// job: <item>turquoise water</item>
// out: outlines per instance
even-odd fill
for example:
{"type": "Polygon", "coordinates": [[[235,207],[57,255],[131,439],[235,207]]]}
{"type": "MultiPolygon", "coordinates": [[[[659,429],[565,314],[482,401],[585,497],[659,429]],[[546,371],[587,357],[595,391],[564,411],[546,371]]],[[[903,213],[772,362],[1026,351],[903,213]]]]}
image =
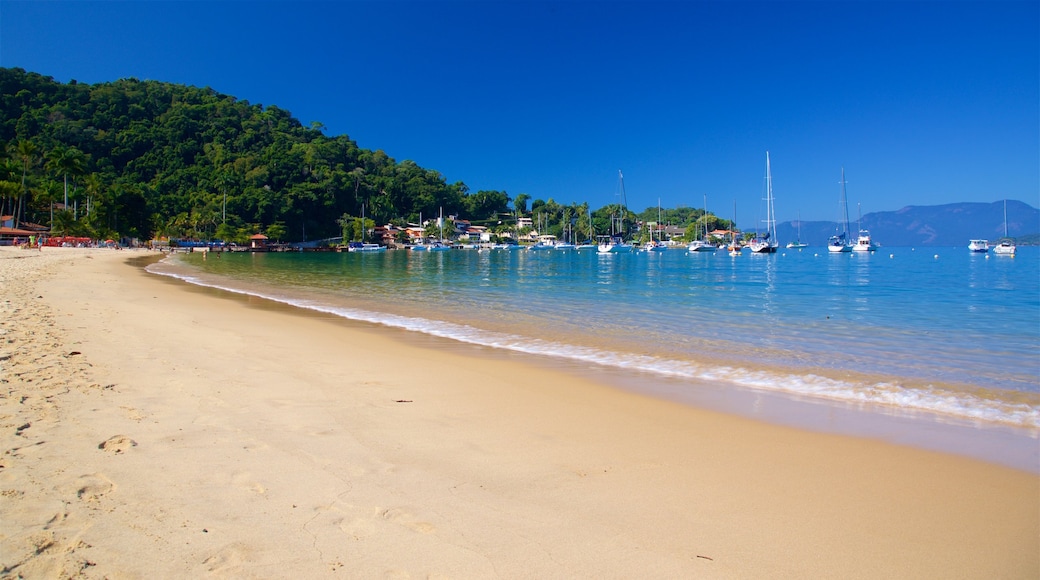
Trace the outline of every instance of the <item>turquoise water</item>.
{"type": "Polygon", "coordinates": [[[972,254],[965,248],[885,248],[873,254],[829,254],[823,247],[768,255],[667,252],[600,255],[594,252],[457,250],[442,252],[224,254],[204,260],[199,252],[154,265],[151,270],[200,284],[256,295],[349,318],[501,349],[562,359],[602,371],[632,373],[641,385],[663,380],[670,392],[693,394],[706,385],[870,410],[919,419],[1005,427],[1035,442],[1040,430],[1040,259],[1038,248],[1020,248],[1017,257],[972,254]]]}

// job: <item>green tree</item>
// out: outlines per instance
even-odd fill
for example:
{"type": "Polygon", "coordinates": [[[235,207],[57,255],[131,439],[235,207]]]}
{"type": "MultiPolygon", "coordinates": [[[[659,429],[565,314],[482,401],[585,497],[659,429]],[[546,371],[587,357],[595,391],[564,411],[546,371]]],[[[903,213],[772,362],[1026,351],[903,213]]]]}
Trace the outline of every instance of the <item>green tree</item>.
{"type": "Polygon", "coordinates": [[[86,165],[86,161],[82,152],[78,149],[74,147],[68,147],[59,144],[47,154],[47,167],[63,177],[64,185],[64,205],[68,207],[68,180],[70,175],[76,177],[84,173],[86,165]]]}
{"type": "Polygon", "coordinates": [[[21,186],[16,210],[14,213],[16,225],[23,220],[25,199],[28,193],[28,190],[26,181],[29,170],[36,158],[38,150],[35,144],[27,139],[22,139],[18,141],[16,148],[17,154],[22,162],[22,171],[21,186]]]}
{"type": "Polygon", "coordinates": [[[531,197],[531,196],[525,193],[520,193],[514,198],[513,203],[514,210],[516,211],[519,216],[523,216],[527,211],[527,204],[531,197]]]}
{"type": "Polygon", "coordinates": [[[277,222],[266,227],[265,234],[271,239],[280,242],[285,238],[287,231],[286,227],[282,222],[277,222]]]}

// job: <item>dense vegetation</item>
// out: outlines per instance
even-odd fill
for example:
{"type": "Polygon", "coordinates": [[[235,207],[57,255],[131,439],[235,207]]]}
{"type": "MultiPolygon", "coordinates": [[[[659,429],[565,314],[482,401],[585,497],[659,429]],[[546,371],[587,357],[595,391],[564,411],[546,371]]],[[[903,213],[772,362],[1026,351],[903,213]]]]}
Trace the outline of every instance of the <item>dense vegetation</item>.
{"type": "MultiPolygon", "coordinates": [[[[442,211],[502,231],[512,228],[516,215],[530,215],[542,232],[562,236],[566,227],[580,240],[588,236],[590,207],[586,204],[561,205],[522,193],[511,199],[504,191],[470,191],[462,181],[449,184],[441,174],[408,161],[397,162],[382,151],[362,149],[346,135],[327,137],[318,123],[307,128],[281,108],[250,103],[213,90],[132,78],[94,85],[55,82],[52,78],[15,68],[0,68],[0,214],[16,216],[16,220],[50,226],[54,234],[147,239],[154,237],[239,240],[261,231],[273,239],[301,241],[353,235],[363,213],[370,228],[373,223],[413,223],[442,211]]],[[[701,210],[681,208],[663,211],[664,222],[683,226],[703,217],[701,210]]],[[[616,205],[590,211],[597,233],[607,233],[616,205]]],[[[728,227],[728,222],[708,216],[709,227],[728,227]]],[[[658,208],[649,208],[641,217],[656,222],[658,208]]],[[[627,211],[627,224],[634,224],[636,216],[627,211]]]]}

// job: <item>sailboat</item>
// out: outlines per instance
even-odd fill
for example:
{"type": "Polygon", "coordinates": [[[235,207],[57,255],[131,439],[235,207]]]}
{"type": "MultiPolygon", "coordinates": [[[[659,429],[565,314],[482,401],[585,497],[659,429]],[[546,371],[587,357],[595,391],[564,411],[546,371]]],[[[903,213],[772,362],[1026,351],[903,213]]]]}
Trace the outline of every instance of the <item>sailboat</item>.
{"type": "Polygon", "coordinates": [[[846,190],[845,189],[846,182],[844,173],[844,169],[842,166],[842,177],[841,184],[842,186],[840,203],[842,211],[843,221],[841,222],[842,230],[841,234],[833,236],[828,240],[828,251],[832,253],[846,253],[851,252],[852,247],[848,240],[848,232],[849,228],[847,206],[846,190]]]}
{"type": "Polygon", "coordinates": [[[801,225],[800,216],[800,211],[798,217],[797,228],[798,232],[797,236],[796,241],[790,242],[785,246],[789,249],[801,249],[809,246],[807,243],[802,243],[800,240],[800,229],[801,225]]]}
{"type": "Polygon", "coordinates": [[[621,203],[618,207],[618,215],[613,215],[611,219],[611,235],[603,237],[598,246],[598,253],[627,253],[632,251],[633,247],[624,241],[623,237],[624,231],[624,215],[626,208],[625,192],[622,173],[619,169],[619,192],[621,199],[621,203]]]}
{"type": "Polygon", "coordinates": [[[1000,243],[993,248],[994,254],[1003,255],[1009,255],[1014,256],[1016,252],[1016,246],[1013,240],[1008,237],[1007,204],[1006,206],[1006,198],[1004,201],[1004,238],[1001,239],[1000,243]]]}
{"type": "Polygon", "coordinates": [[[655,252],[664,251],[668,249],[666,245],[664,244],[661,229],[661,211],[660,200],[659,198],[658,211],[657,230],[658,232],[657,239],[654,238],[653,230],[649,227],[650,235],[650,239],[644,247],[644,251],[651,252],[655,252]]]}
{"type": "Polygon", "coordinates": [[[737,244],[736,235],[736,204],[734,201],[734,217],[733,222],[731,226],[731,242],[728,248],[728,250],[731,256],[739,256],[742,250],[741,246],[737,244]]]}
{"type": "Polygon", "coordinates": [[[775,221],[770,166],[769,153],[767,150],[766,155],[766,183],[767,195],[766,199],[767,205],[766,232],[762,239],[757,238],[750,243],[749,247],[753,253],[775,253],[777,249],[775,221]]]}
{"type": "Polygon", "coordinates": [[[576,246],[576,250],[581,251],[594,250],[598,250],[598,245],[594,242],[595,238],[594,228],[591,213],[591,209],[589,209],[587,214],[589,227],[589,238],[584,242],[576,246]]]}
{"type": "Polygon", "coordinates": [[[565,223],[563,229],[564,241],[558,241],[553,248],[558,251],[565,251],[574,250],[578,247],[573,242],[573,227],[572,223],[565,223]]]}
{"type": "Polygon", "coordinates": [[[361,212],[362,234],[362,241],[353,241],[348,244],[348,252],[363,252],[367,253],[376,252],[385,252],[387,247],[376,243],[368,243],[363,241],[367,232],[365,224],[365,205],[362,204],[361,212]]]}
{"type": "MultiPolygon", "coordinates": [[[[439,240],[431,243],[426,243],[422,242],[411,247],[412,251],[446,251],[452,248],[448,245],[443,243],[443,210],[441,209],[438,221],[439,227],[439,240]]],[[[421,215],[420,213],[420,227],[422,226],[421,215]]]]}
{"type": "Polygon", "coordinates": [[[859,215],[858,220],[858,235],[856,243],[853,247],[853,251],[866,252],[871,252],[876,251],[877,245],[872,240],[869,231],[862,228],[861,223],[862,220],[861,209],[858,204],[858,211],[859,215]]]}
{"type": "Polygon", "coordinates": [[[708,241],[707,211],[706,206],[706,195],[704,195],[704,238],[702,239],[693,240],[688,247],[688,251],[693,252],[715,252],[718,248],[708,241]]]}

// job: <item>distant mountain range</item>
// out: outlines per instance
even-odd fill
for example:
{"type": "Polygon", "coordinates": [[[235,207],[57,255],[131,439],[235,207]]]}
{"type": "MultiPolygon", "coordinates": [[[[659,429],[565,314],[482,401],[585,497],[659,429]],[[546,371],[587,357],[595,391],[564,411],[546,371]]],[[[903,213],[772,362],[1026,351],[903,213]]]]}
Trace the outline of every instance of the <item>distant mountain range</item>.
{"type": "MultiPolygon", "coordinates": [[[[863,215],[859,224],[855,215],[850,216],[850,236],[854,242],[860,227],[869,230],[874,241],[884,246],[966,246],[969,239],[979,238],[995,241],[1004,236],[1004,202],[982,203],[966,202],[932,206],[908,206],[896,211],[875,212],[863,215]]],[[[1020,201],[1007,200],[1008,236],[1016,239],[1019,244],[1036,243],[1040,232],[1040,210],[1020,201]]],[[[825,245],[829,237],[841,231],[837,222],[815,221],[802,221],[800,229],[800,240],[813,246],[825,245]]],[[[777,223],[777,235],[781,246],[799,237],[798,221],[777,223]]]]}

